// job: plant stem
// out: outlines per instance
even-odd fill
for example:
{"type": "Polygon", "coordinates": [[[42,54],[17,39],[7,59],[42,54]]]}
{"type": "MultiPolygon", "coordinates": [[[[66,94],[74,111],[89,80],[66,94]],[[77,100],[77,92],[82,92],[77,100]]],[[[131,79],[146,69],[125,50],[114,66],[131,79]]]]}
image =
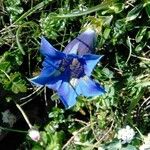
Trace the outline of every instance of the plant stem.
{"type": "Polygon", "coordinates": [[[108,6],[109,5],[104,4],[100,4],[98,5],[93,7],[88,9],[89,10],[84,11],[80,11],[76,13],[65,14],[61,15],[57,15],[56,17],[61,18],[65,18],[76,17],[89,14],[94,12],[106,9],[108,6]]]}
{"type": "Polygon", "coordinates": [[[12,129],[0,126],[0,129],[3,130],[12,132],[25,133],[29,133],[26,131],[19,130],[15,129],[12,129]]]}
{"type": "Polygon", "coordinates": [[[0,69],[0,71],[4,73],[7,78],[11,81],[10,77],[4,70],[0,69]]]}
{"type": "Polygon", "coordinates": [[[27,116],[23,110],[20,106],[20,105],[16,103],[16,106],[20,111],[28,125],[31,130],[32,126],[27,116]]]}

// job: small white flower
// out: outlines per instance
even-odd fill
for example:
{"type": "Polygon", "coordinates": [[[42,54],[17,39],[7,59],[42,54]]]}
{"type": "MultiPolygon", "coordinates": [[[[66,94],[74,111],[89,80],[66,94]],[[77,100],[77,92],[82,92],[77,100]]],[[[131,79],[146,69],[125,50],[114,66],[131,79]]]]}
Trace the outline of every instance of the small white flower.
{"type": "Polygon", "coordinates": [[[38,142],[40,139],[40,132],[36,129],[30,129],[28,132],[29,137],[34,141],[38,142]]]}
{"type": "Polygon", "coordinates": [[[147,137],[146,135],[144,138],[144,142],[143,140],[144,143],[139,147],[139,150],[150,150],[150,132],[147,137]]]}
{"type": "Polygon", "coordinates": [[[150,144],[147,143],[146,145],[146,143],[142,145],[139,147],[139,150],[150,150],[150,144]]]}
{"type": "Polygon", "coordinates": [[[3,123],[5,123],[9,124],[9,125],[11,128],[16,121],[16,117],[8,110],[7,110],[3,112],[2,113],[2,117],[3,123]]]}
{"type": "Polygon", "coordinates": [[[122,143],[122,144],[129,143],[131,142],[135,134],[134,130],[131,128],[129,128],[131,127],[127,125],[126,127],[119,130],[118,133],[118,139],[120,139],[122,143]]]}

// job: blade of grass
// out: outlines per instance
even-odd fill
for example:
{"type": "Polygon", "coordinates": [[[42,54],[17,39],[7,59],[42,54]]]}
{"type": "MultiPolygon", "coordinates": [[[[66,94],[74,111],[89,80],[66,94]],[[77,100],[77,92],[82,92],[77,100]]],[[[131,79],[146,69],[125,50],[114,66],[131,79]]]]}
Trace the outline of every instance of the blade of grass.
{"type": "Polygon", "coordinates": [[[100,4],[91,8],[87,9],[89,10],[84,11],[80,11],[77,13],[71,13],[67,14],[63,15],[65,14],[61,15],[57,15],[56,17],[61,18],[65,18],[76,17],[89,14],[97,11],[108,9],[110,8],[111,10],[112,7],[116,7],[115,6],[114,2],[113,4],[109,3],[111,4],[105,3],[101,3],[103,4],[100,4]]]}
{"type": "Polygon", "coordinates": [[[20,43],[19,39],[19,35],[21,31],[22,27],[23,26],[19,26],[19,27],[16,32],[16,42],[20,51],[24,56],[25,54],[25,53],[20,43]]]}
{"type": "Polygon", "coordinates": [[[129,47],[129,54],[127,59],[125,63],[126,64],[127,64],[131,56],[132,50],[132,46],[129,36],[127,38],[127,44],[129,47]]]}

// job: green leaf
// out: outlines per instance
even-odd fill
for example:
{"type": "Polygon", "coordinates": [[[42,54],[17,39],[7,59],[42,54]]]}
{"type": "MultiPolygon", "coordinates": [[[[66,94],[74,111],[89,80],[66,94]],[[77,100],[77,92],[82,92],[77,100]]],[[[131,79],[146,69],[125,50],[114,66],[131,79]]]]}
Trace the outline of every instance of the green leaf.
{"type": "MultiPolygon", "coordinates": [[[[10,70],[10,63],[6,61],[5,62],[1,62],[0,65],[0,70],[2,70],[5,72],[9,72],[10,70]]],[[[1,71],[0,72],[1,75],[1,71]]]]}
{"type": "Polygon", "coordinates": [[[146,43],[141,42],[141,43],[136,46],[134,50],[137,54],[138,53],[141,52],[144,47],[145,47],[146,43]]]}
{"type": "Polygon", "coordinates": [[[110,79],[114,77],[112,76],[114,76],[112,71],[111,71],[107,68],[103,68],[102,71],[107,77],[108,78],[110,79]]]}
{"type": "Polygon", "coordinates": [[[127,145],[127,146],[122,148],[121,150],[137,150],[135,146],[131,145],[127,145]]]}
{"type": "Polygon", "coordinates": [[[144,4],[146,12],[149,18],[150,18],[150,1],[149,0],[145,0],[145,3],[144,4]]]}
{"type": "MultiPolygon", "coordinates": [[[[45,150],[60,150],[62,148],[62,144],[64,137],[64,132],[62,131],[58,131],[60,132],[51,133],[49,134],[49,138],[50,138],[48,142],[45,150]]],[[[48,135],[48,132],[47,133],[48,135]]]]}
{"type": "Polygon", "coordinates": [[[45,149],[41,147],[43,146],[41,146],[36,143],[35,145],[34,143],[34,147],[33,145],[32,150],[43,150],[45,149]]]}
{"type": "Polygon", "coordinates": [[[111,29],[110,28],[106,28],[104,31],[103,35],[105,39],[108,39],[111,29]]]}
{"type": "Polygon", "coordinates": [[[57,93],[55,93],[51,96],[51,100],[54,101],[58,100],[59,98],[59,97],[57,93]]]}
{"type": "Polygon", "coordinates": [[[139,30],[135,38],[135,39],[137,43],[141,42],[141,40],[142,40],[144,35],[146,34],[147,28],[145,25],[144,27],[139,30]]]}
{"type": "Polygon", "coordinates": [[[13,82],[12,87],[12,91],[17,94],[17,93],[22,92],[26,92],[26,87],[23,82],[23,80],[19,80],[18,82],[13,82]]]}
{"type": "Polygon", "coordinates": [[[44,33],[48,38],[55,39],[58,37],[59,33],[59,32],[64,31],[66,24],[66,20],[64,19],[59,19],[55,17],[56,15],[56,13],[52,13],[48,15],[44,14],[42,18],[40,20],[40,24],[43,35],[44,33]]]}
{"type": "Polygon", "coordinates": [[[148,31],[147,34],[147,39],[150,39],[150,31],[148,31]]]}
{"type": "Polygon", "coordinates": [[[114,4],[109,6],[108,4],[108,8],[106,10],[102,11],[102,15],[106,15],[104,14],[109,13],[111,14],[112,13],[116,13],[116,14],[121,12],[124,8],[124,4],[122,3],[114,3],[114,4]]]}
{"type": "Polygon", "coordinates": [[[21,5],[21,1],[19,0],[5,0],[4,3],[6,5],[6,9],[8,12],[10,16],[10,21],[13,21],[17,19],[19,15],[23,12],[23,8],[19,5],[21,5]]]}
{"type": "Polygon", "coordinates": [[[126,18],[126,22],[131,21],[137,18],[137,17],[143,8],[143,4],[139,4],[137,5],[128,13],[126,18]]]}
{"type": "Polygon", "coordinates": [[[41,132],[42,143],[45,145],[48,143],[48,137],[47,133],[43,131],[44,132],[41,132]]]}
{"type": "Polygon", "coordinates": [[[106,148],[106,149],[111,150],[117,150],[121,149],[122,145],[120,141],[115,141],[117,142],[113,142],[109,144],[106,148]]]}
{"type": "Polygon", "coordinates": [[[26,92],[27,88],[26,89],[25,81],[21,79],[21,77],[20,73],[16,72],[15,73],[11,73],[9,77],[9,80],[8,78],[4,79],[4,88],[8,90],[10,90],[15,93],[18,94],[16,93],[22,92],[26,92]]]}
{"type": "Polygon", "coordinates": [[[146,11],[147,14],[150,19],[150,4],[145,7],[146,11]]]}

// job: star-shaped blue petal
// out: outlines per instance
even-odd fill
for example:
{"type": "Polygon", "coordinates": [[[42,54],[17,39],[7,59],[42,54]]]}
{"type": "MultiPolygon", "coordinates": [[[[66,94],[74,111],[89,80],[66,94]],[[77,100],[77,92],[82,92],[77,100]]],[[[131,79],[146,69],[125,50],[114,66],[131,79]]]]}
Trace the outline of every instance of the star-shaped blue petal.
{"type": "Polygon", "coordinates": [[[85,73],[86,75],[91,76],[91,74],[93,70],[96,65],[100,60],[103,56],[95,55],[87,54],[89,55],[84,55],[83,57],[85,60],[85,66],[84,64],[85,73]]]}
{"type": "Polygon", "coordinates": [[[65,57],[65,53],[63,53],[54,48],[43,36],[41,39],[41,42],[40,51],[42,55],[47,57],[48,56],[52,58],[59,59],[65,57]]]}
{"type": "Polygon", "coordinates": [[[83,76],[85,77],[80,78],[78,82],[78,84],[76,88],[77,93],[79,93],[84,96],[90,97],[95,96],[99,96],[103,94],[104,92],[105,94],[105,91],[103,87],[102,87],[97,83],[91,79],[87,76],[83,76]]]}

